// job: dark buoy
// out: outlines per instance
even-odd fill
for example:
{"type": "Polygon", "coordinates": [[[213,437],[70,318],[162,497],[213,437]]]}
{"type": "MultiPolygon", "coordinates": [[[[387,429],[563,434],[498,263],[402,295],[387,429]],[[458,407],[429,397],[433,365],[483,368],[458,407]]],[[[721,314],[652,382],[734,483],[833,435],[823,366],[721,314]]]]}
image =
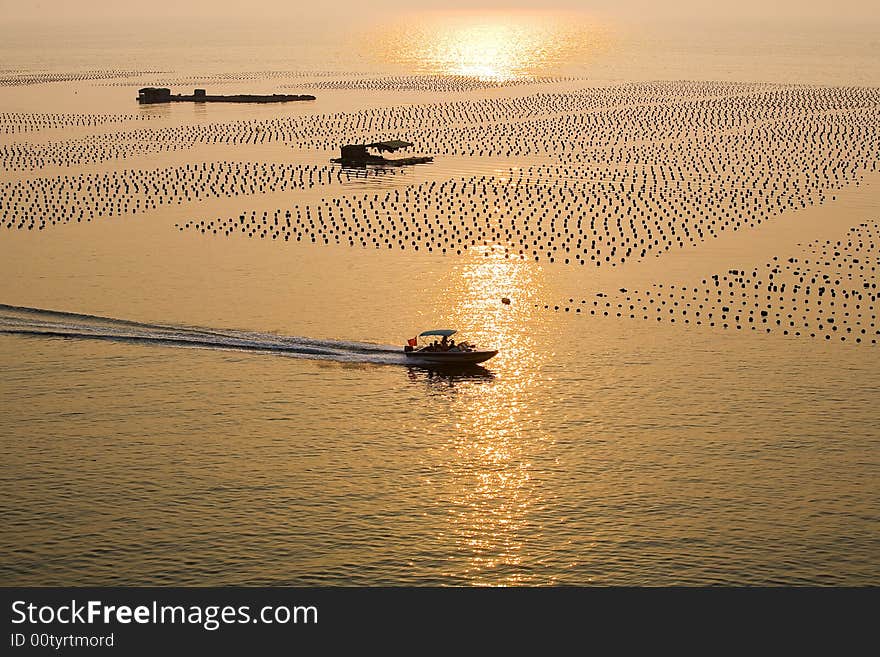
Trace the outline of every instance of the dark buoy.
{"type": "Polygon", "coordinates": [[[510,298],[506,297],[503,297],[501,300],[502,304],[506,305],[510,305],[511,301],[510,298]]]}

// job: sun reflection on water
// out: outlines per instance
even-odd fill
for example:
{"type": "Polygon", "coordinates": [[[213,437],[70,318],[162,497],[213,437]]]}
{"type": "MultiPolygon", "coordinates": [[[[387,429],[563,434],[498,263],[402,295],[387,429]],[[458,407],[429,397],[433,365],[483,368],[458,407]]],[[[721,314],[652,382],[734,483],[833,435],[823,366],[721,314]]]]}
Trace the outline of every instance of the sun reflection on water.
{"type": "Polygon", "coordinates": [[[401,26],[388,30],[382,51],[386,63],[400,65],[409,71],[445,75],[470,76],[489,81],[503,81],[517,78],[561,73],[568,63],[589,61],[591,55],[603,50],[608,42],[607,30],[585,16],[539,12],[452,12],[436,14],[423,13],[409,17],[401,26]]]}
{"type": "Polygon", "coordinates": [[[444,464],[447,490],[441,502],[450,512],[448,531],[456,548],[451,574],[478,585],[537,583],[525,567],[535,561],[529,550],[529,540],[537,534],[534,517],[545,503],[532,464],[548,446],[549,438],[542,429],[540,413],[533,399],[542,364],[548,355],[538,350],[528,328],[537,320],[533,300],[542,295],[543,270],[536,265],[495,256],[460,264],[441,283],[436,316],[443,316],[466,337],[481,346],[495,346],[501,352],[487,364],[496,376],[489,380],[457,382],[455,393],[448,395],[449,411],[455,419],[455,431],[437,448],[443,451],[439,460],[444,464]],[[510,297],[510,305],[501,304],[501,297],[510,297]]]}

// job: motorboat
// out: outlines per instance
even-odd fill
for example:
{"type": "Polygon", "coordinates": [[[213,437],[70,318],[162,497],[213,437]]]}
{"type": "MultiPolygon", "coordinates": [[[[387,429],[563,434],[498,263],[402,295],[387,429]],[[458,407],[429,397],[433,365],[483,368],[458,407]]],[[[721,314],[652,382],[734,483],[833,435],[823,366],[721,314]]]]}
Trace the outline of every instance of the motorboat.
{"type": "Polygon", "coordinates": [[[484,362],[498,354],[497,350],[480,349],[467,342],[456,343],[449,339],[458,332],[453,329],[433,329],[421,333],[414,338],[410,339],[404,349],[405,356],[415,364],[437,366],[466,366],[484,362]],[[441,338],[427,345],[422,342],[422,338],[437,338],[441,338]]]}

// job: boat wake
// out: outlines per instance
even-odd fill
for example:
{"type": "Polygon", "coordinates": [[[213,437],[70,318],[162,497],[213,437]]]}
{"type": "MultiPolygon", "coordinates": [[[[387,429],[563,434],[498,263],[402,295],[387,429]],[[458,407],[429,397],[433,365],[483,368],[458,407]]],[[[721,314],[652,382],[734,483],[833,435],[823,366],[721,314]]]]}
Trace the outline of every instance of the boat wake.
{"type": "Polygon", "coordinates": [[[120,319],[83,314],[0,304],[0,333],[37,337],[100,340],[181,347],[269,353],[291,357],[353,363],[367,363],[397,365],[408,365],[407,360],[400,347],[353,341],[325,340],[296,336],[284,336],[268,333],[145,323],[120,319]]]}

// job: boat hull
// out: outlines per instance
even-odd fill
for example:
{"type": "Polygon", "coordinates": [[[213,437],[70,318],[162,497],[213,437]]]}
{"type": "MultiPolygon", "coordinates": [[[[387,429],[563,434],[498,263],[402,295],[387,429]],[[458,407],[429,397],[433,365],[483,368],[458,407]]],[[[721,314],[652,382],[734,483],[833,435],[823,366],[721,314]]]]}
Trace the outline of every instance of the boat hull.
{"type": "Polygon", "coordinates": [[[347,167],[362,168],[368,165],[381,166],[403,166],[430,163],[434,161],[432,156],[423,156],[387,159],[379,156],[374,156],[367,159],[359,159],[355,160],[339,158],[331,158],[330,161],[347,167]]]}
{"type": "Polygon", "coordinates": [[[486,350],[482,351],[460,352],[436,352],[416,351],[404,352],[407,357],[415,364],[421,365],[444,366],[452,366],[471,365],[484,362],[497,355],[498,350],[486,350]]]}

